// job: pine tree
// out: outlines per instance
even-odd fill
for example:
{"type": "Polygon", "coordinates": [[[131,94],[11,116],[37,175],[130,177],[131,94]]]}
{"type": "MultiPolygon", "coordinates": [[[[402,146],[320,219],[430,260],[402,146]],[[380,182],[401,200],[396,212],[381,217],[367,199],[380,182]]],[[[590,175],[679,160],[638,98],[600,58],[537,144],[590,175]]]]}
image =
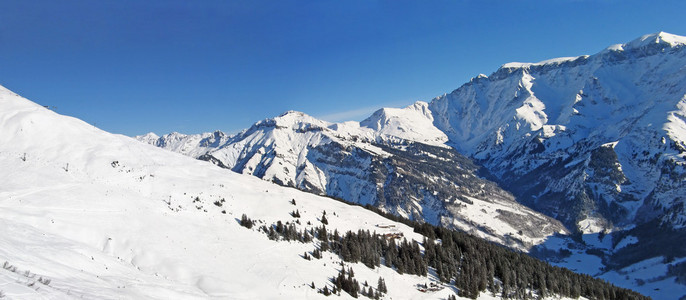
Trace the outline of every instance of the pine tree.
{"type": "Polygon", "coordinates": [[[278,240],[278,235],[274,229],[274,227],[272,226],[270,226],[268,236],[270,240],[278,240]]]}
{"type": "Polygon", "coordinates": [[[322,258],[322,254],[320,250],[319,249],[315,249],[313,252],[312,256],[318,259],[321,259],[322,258]]]}
{"type": "Polygon", "coordinates": [[[249,219],[246,214],[242,214],[240,222],[240,225],[249,229],[252,228],[253,224],[252,220],[249,219]]]}
{"type": "Polygon", "coordinates": [[[328,221],[326,217],[325,213],[324,213],[321,218],[321,222],[326,225],[328,225],[328,221]]]}
{"type": "Polygon", "coordinates": [[[379,277],[377,285],[377,290],[382,293],[387,293],[387,288],[385,282],[385,280],[381,277],[379,277]]]}

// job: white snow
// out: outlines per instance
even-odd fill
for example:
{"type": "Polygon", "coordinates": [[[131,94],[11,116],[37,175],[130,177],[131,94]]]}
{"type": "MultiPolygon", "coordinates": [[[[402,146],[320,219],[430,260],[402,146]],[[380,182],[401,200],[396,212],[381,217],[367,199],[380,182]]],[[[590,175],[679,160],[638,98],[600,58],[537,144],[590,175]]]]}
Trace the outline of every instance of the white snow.
{"type": "MultiPolygon", "coordinates": [[[[628,286],[632,286],[634,290],[657,299],[665,299],[670,298],[670,295],[682,295],[686,294],[686,285],[674,284],[675,278],[672,276],[666,276],[667,268],[662,257],[657,257],[642,261],[617,271],[612,271],[600,276],[603,279],[623,285],[628,286]]],[[[675,259],[674,263],[683,262],[686,258],[675,259]]]]}
{"type": "Polygon", "coordinates": [[[604,226],[602,225],[602,221],[598,219],[590,217],[587,218],[578,222],[578,228],[585,234],[592,234],[601,232],[604,230],[604,226]]]}
{"type": "Polygon", "coordinates": [[[567,62],[575,60],[581,57],[589,57],[585,55],[584,56],[568,57],[562,57],[551,59],[546,60],[535,63],[531,63],[513,62],[507,63],[501,66],[501,68],[525,68],[533,66],[554,65],[558,65],[567,62]]]}
{"type": "Polygon", "coordinates": [[[538,228],[544,233],[539,236],[531,236],[529,232],[523,234],[514,228],[512,224],[523,225],[518,220],[514,220],[507,222],[503,222],[503,218],[512,218],[504,215],[506,213],[512,214],[528,222],[527,226],[533,227],[535,222],[541,220],[536,216],[532,215],[532,212],[527,208],[523,206],[493,199],[484,200],[472,197],[465,197],[473,203],[460,203],[460,208],[456,209],[456,215],[461,217],[454,218],[452,221],[455,226],[478,237],[504,245],[526,252],[531,246],[540,244],[544,242],[552,235],[557,233],[566,235],[567,231],[554,231],[552,227],[548,230],[538,228]]]}
{"type": "Polygon", "coordinates": [[[664,32],[656,32],[658,33],[648,34],[643,36],[624,45],[624,49],[635,48],[639,48],[644,47],[651,44],[656,44],[665,43],[673,47],[676,46],[686,45],[686,37],[671,34],[664,32]]]}
{"type": "Polygon", "coordinates": [[[615,44],[606,48],[603,52],[616,51],[623,51],[624,49],[623,44],[615,44]]]}
{"type": "MultiPolygon", "coordinates": [[[[0,268],[0,289],[9,299],[55,299],[76,298],[99,299],[256,299],[295,299],[324,298],[306,285],[313,282],[320,287],[330,285],[329,278],[337,273],[338,260],[327,254],[323,260],[304,261],[299,255],[314,248],[313,244],[268,241],[264,234],[240,227],[236,220],[244,213],[254,219],[268,222],[293,221],[288,212],[298,208],[302,215],[301,222],[318,224],[317,218],[326,209],[330,228],[341,231],[362,229],[377,230],[375,224],[392,224],[408,238],[420,239],[408,226],[392,222],[364,209],[269,183],[250,176],[240,175],[198,160],[140,143],[130,138],[101,131],[82,121],[56,114],[0,87],[0,171],[0,229],[0,260],[16,267],[15,272],[0,268]],[[35,283],[38,278],[50,278],[50,284],[35,283]],[[225,199],[220,208],[213,203],[225,199]],[[290,199],[296,199],[297,206],[290,204],[290,199]]],[[[380,275],[385,278],[389,289],[388,298],[423,299],[442,299],[454,291],[449,289],[433,294],[424,294],[411,287],[430,279],[414,276],[402,276],[385,267],[369,270],[361,265],[354,265],[358,280],[375,283],[380,275]]]]}
{"type": "Polygon", "coordinates": [[[629,235],[624,238],[618,243],[617,244],[614,249],[617,250],[618,250],[627,246],[630,245],[637,243],[639,240],[634,236],[629,235]]]}
{"type": "Polygon", "coordinates": [[[375,133],[381,137],[388,136],[401,138],[406,140],[415,141],[431,145],[443,146],[448,139],[444,133],[434,126],[433,121],[433,116],[426,102],[419,101],[414,104],[402,109],[394,108],[384,108],[376,112],[368,118],[360,123],[360,126],[373,129],[375,133]]]}

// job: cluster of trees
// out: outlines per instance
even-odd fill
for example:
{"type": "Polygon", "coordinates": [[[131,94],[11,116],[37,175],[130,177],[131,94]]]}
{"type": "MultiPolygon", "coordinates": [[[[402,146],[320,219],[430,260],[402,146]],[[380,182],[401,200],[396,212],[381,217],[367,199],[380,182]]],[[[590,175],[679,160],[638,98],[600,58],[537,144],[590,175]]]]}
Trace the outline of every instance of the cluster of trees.
{"type": "Polygon", "coordinates": [[[343,265],[338,275],[332,279],[332,283],[334,284],[333,293],[341,290],[346,292],[356,299],[361,295],[373,299],[380,299],[384,293],[387,293],[387,289],[385,281],[382,277],[379,277],[376,290],[370,285],[366,281],[362,287],[354,277],[354,272],[351,267],[347,271],[343,265]]]}
{"type": "Polygon", "coordinates": [[[341,257],[343,261],[355,263],[361,262],[370,268],[379,267],[383,258],[385,266],[394,268],[401,274],[405,273],[426,276],[428,271],[428,266],[423,258],[419,244],[415,241],[409,242],[405,239],[398,243],[393,239],[387,239],[383,236],[366,230],[359,230],[356,232],[348,231],[342,235],[336,229],[332,233],[326,229],[326,225],[312,229],[313,236],[320,240],[320,245],[319,249],[322,251],[329,251],[341,257]]]}
{"type": "MultiPolygon", "coordinates": [[[[321,258],[322,252],[329,251],[339,256],[344,262],[361,262],[371,268],[378,267],[382,263],[398,272],[426,276],[430,267],[434,269],[439,279],[443,282],[454,285],[458,290],[458,296],[476,298],[480,292],[488,290],[494,293],[499,293],[506,298],[526,299],[556,295],[577,298],[581,296],[592,299],[648,299],[633,291],[617,287],[588,275],[577,274],[565,268],[554,267],[547,263],[464,233],[427,224],[405,220],[404,223],[411,224],[416,232],[425,236],[422,244],[424,252],[416,241],[397,240],[372,232],[360,230],[356,232],[349,231],[342,235],[336,229],[332,232],[327,229],[326,225],[298,231],[293,223],[284,224],[280,221],[270,227],[262,226],[260,230],[268,234],[271,240],[291,240],[307,243],[316,238],[319,242],[319,248],[312,252],[314,257],[321,258]]],[[[333,278],[336,288],[347,292],[355,297],[361,292],[352,275],[342,270],[338,277],[333,278]]],[[[250,219],[244,216],[240,223],[251,223],[250,219]]],[[[375,291],[370,298],[376,298],[375,291]]],[[[369,295],[369,291],[365,291],[365,295],[369,295]]]]}
{"type": "Polygon", "coordinates": [[[555,295],[577,298],[581,296],[592,299],[647,299],[646,297],[630,290],[617,287],[606,282],[587,275],[575,273],[567,269],[554,266],[526,255],[483,240],[464,233],[427,224],[417,224],[413,230],[425,236],[423,244],[425,248],[424,258],[429,266],[435,269],[440,281],[454,284],[458,289],[458,296],[476,298],[480,291],[489,290],[508,298],[525,299],[555,295]]]}
{"type": "Polygon", "coordinates": [[[352,268],[349,269],[346,277],[346,271],[344,267],[342,267],[339,274],[336,278],[332,280],[334,284],[335,288],[345,291],[353,297],[357,298],[359,296],[360,286],[358,282],[354,277],[354,273],[352,268]]]}
{"type": "Polygon", "coordinates": [[[306,230],[304,231],[296,229],[295,223],[290,223],[288,222],[285,224],[278,220],[276,226],[270,226],[262,225],[259,229],[268,235],[269,239],[273,240],[277,240],[282,239],[286,241],[298,241],[303,243],[307,243],[312,241],[312,234],[306,230]]]}

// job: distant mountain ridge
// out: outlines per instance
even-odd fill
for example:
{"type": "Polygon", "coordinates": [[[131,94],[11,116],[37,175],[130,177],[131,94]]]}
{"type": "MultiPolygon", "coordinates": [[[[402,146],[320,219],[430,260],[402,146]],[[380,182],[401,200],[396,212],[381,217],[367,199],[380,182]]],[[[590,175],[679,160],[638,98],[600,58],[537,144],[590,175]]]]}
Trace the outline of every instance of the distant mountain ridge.
{"type": "Polygon", "coordinates": [[[686,248],[669,246],[671,239],[686,240],[686,93],[686,37],[661,32],[641,37],[625,44],[613,45],[596,54],[549,60],[537,63],[507,63],[490,75],[480,75],[451,93],[401,109],[384,107],[362,122],[328,123],[297,112],[289,112],[279,117],[262,121],[231,138],[221,133],[184,136],[176,134],[155,139],[139,137],[142,141],[196,157],[236,171],[312,192],[377,206],[393,213],[474,232],[503,244],[522,249],[533,249],[537,254],[574,248],[572,256],[558,256],[558,263],[572,267],[575,252],[598,260],[597,268],[587,272],[622,282],[613,272],[662,257],[664,261],[650,263],[661,271],[650,284],[661,284],[670,278],[686,278],[686,248]],[[556,244],[553,233],[577,232],[572,240],[556,244]],[[553,217],[567,226],[567,230],[538,212],[553,217]],[[485,217],[498,221],[480,224],[485,217]]]}

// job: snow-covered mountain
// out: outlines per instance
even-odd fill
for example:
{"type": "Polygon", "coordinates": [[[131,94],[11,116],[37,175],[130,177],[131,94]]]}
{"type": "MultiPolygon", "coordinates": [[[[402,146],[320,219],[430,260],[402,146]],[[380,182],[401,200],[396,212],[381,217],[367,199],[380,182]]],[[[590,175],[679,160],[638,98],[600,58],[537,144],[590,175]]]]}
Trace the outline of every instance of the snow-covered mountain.
{"type": "MultiPolygon", "coordinates": [[[[421,227],[431,235],[444,234],[442,239],[427,239],[407,224],[392,221],[366,209],[228,171],[205,162],[140,143],[128,137],[104,132],[80,120],[59,115],[0,86],[0,215],[0,262],[0,299],[321,299],[335,287],[359,287],[362,297],[388,299],[441,299],[468,292],[466,283],[485,276],[481,286],[473,285],[472,298],[490,299],[546,295],[545,299],[564,299],[550,292],[556,290],[573,296],[612,293],[615,298],[643,299],[640,295],[536,262],[532,259],[465,235],[421,227]],[[376,263],[360,260],[359,255],[377,258],[376,263]],[[437,261],[446,261],[440,268],[430,267],[437,261]],[[359,238],[374,239],[365,243],[355,241],[359,238]],[[374,245],[381,246],[375,251],[365,251],[374,245]],[[547,282],[552,282],[548,288],[540,289],[547,282]],[[525,269],[535,267],[536,273],[525,269]]],[[[352,294],[340,290],[333,297],[352,299],[352,294]]]]}
{"type": "MultiPolygon", "coordinates": [[[[197,160],[140,143],[128,137],[106,133],[80,120],[59,115],[0,87],[0,200],[0,265],[0,299],[258,299],[298,299],[325,298],[309,285],[332,288],[330,279],[340,269],[337,256],[324,252],[322,260],[304,260],[301,254],[315,249],[313,243],[272,242],[262,232],[241,227],[237,221],[243,213],[265,224],[295,220],[289,213],[299,209],[300,230],[310,227],[306,223],[318,224],[322,211],[328,211],[328,227],[339,232],[363,230],[402,233],[409,239],[423,240],[410,227],[384,218],[365,209],[231,172],[197,160]],[[393,225],[392,229],[380,229],[377,224],[393,225]]],[[[400,274],[384,266],[370,269],[359,263],[351,263],[359,281],[375,283],[382,276],[388,287],[387,298],[442,299],[456,292],[449,287],[428,295],[415,287],[430,280],[426,277],[400,274]]]]}
{"type": "Polygon", "coordinates": [[[686,39],[663,32],[645,36],[623,45],[612,46],[595,55],[560,59],[531,64],[517,63],[506,64],[490,76],[480,76],[451,93],[435,99],[430,104],[437,126],[450,137],[450,144],[465,154],[477,159],[496,176],[506,189],[512,191],[525,203],[587,233],[592,233],[644,222],[656,218],[662,223],[679,229],[686,225],[686,215],[680,208],[684,200],[679,196],[685,194],[683,162],[686,145],[686,39]]]}
{"type": "Polygon", "coordinates": [[[183,153],[244,174],[250,174],[266,180],[318,194],[331,196],[365,205],[372,205],[401,216],[460,229],[502,244],[524,250],[541,243],[549,236],[567,232],[559,222],[517,203],[512,195],[491,182],[479,176],[479,167],[470,160],[444,144],[447,140],[445,135],[434,127],[427,103],[420,102],[403,109],[382,109],[361,123],[351,122],[334,124],[316,119],[303,113],[291,111],[275,118],[261,121],[244,131],[230,138],[218,131],[212,134],[184,135],[174,133],[155,139],[151,133],[138,139],[166,149],[183,153]]]}
{"type": "MultiPolygon", "coordinates": [[[[588,273],[628,285],[652,286],[664,290],[668,284],[675,293],[686,294],[682,284],[686,275],[686,249],[673,241],[686,241],[686,213],[684,209],[686,186],[686,38],[660,32],[641,37],[631,42],[611,46],[597,54],[554,59],[536,63],[508,63],[489,76],[481,74],[451,93],[401,109],[387,108],[377,111],[365,121],[332,124],[295,112],[259,122],[249,129],[224,141],[217,138],[202,142],[204,136],[187,136],[174,142],[193,156],[236,171],[305,190],[377,206],[394,213],[475,232],[492,240],[526,249],[548,239],[533,251],[555,258],[556,263],[584,270],[588,273]],[[564,231],[540,213],[556,218],[575,233],[571,238],[551,238],[550,234],[564,231]],[[480,224],[484,218],[496,219],[485,226],[480,224]],[[518,238],[521,229],[524,237],[513,243],[510,238],[518,238]],[[210,142],[220,141],[218,146],[206,147],[210,142]],[[521,222],[529,222],[523,229],[516,226],[521,222]],[[531,227],[545,230],[527,232],[531,227]]],[[[172,150],[168,135],[147,142],[172,150]]]]}
{"type": "Polygon", "coordinates": [[[686,247],[672,247],[674,240],[685,241],[686,212],[684,208],[686,187],[686,38],[661,32],[644,36],[625,44],[612,46],[594,55],[560,59],[531,64],[513,63],[504,65],[490,76],[480,76],[451,93],[434,99],[429,106],[436,120],[434,124],[449,137],[451,145],[465,154],[476,159],[492,173],[503,188],[511,192],[524,204],[559,220],[586,235],[611,234],[611,243],[600,247],[599,255],[607,267],[621,268],[652,258],[661,258],[676,271],[674,257],[686,257],[686,247]],[[629,246],[619,247],[628,237],[632,238],[629,246]]]}

